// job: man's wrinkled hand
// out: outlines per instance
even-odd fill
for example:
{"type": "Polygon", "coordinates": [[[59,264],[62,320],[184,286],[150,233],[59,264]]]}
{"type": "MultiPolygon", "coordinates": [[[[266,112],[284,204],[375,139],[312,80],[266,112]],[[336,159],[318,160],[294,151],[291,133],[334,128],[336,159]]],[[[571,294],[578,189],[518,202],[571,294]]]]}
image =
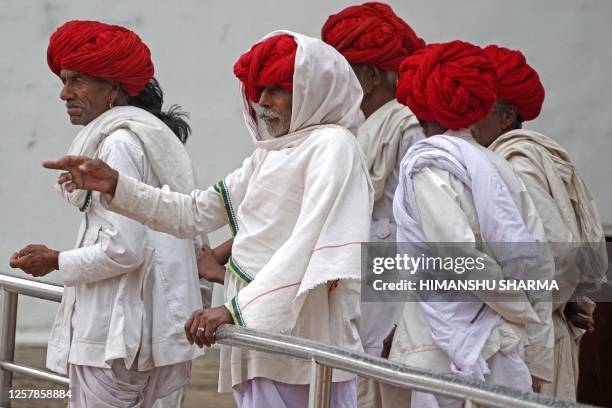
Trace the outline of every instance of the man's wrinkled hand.
{"type": "Polygon", "coordinates": [[[214,333],[217,327],[223,324],[233,324],[233,320],[230,311],[224,306],[207,309],[199,309],[193,312],[191,316],[186,322],[184,327],[187,339],[190,344],[196,343],[201,349],[203,346],[210,347],[215,343],[214,333]]]}
{"type": "Polygon", "coordinates": [[[50,169],[62,170],[66,171],[60,175],[57,183],[61,185],[65,184],[66,191],[71,192],[77,189],[98,191],[104,193],[114,196],[119,177],[119,173],[113,169],[100,159],[93,159],[82,156],[65,156],[56,161],[47,161],[43,162],[43,167],[50,169]]]}
{"type": "Polygon", "coordinates": [[[568,321],[574,326],[589,332],[594,332],[595,328],[595,324],[593,316],[595,306],[592,301],[579,300],[570,302],[567,303],[564,309],[564,314],[568,321]]]}
{"type": "Polygon", "coordinates": [[[52,250],[43,245],[29,245],[19,251],[12,254],[9,263],[12,268],[18,268],[35,277],[43,276],[55,270],[59,269],[58,263],[59,255],[59,251],[52,250]]]}
{"type": "Polygon", "coordinates": [[[198,255],[197,262],[198,272],[199,276],[211,282],[223,284],[226,270],[224,266],[219,263],[210,247],[204,245],[198,255]]]}

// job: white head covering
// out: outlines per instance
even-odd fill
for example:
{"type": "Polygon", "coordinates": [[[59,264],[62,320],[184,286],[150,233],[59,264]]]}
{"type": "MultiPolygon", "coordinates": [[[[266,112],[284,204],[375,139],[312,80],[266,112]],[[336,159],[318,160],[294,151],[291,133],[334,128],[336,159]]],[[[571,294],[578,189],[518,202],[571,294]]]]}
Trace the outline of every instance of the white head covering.
{"type": "Polygon", "coordinates": [[[284,30],[279,30],[266,35],[262,40],[275,36],[287,34],[295,39],[297,46],[293,78],[292,103],[292,113],[289,134],[272,139],[266,139],[259,134],[256,123],[250,112],[248,100],[246,96],[244,86],[240,82],[240,90],[243,103],[244,119],[256,146],[268,150],[275,150],[287,144],[298,140],[305,136],[301,131],[312,126],[328,124],[336,125],[346,128],[355,135],[363,120],[360,110],[360,106],[363,95],[362,89],[358,80],[346,59],[332,47],[320,40],[300,34],[284,30]]]}

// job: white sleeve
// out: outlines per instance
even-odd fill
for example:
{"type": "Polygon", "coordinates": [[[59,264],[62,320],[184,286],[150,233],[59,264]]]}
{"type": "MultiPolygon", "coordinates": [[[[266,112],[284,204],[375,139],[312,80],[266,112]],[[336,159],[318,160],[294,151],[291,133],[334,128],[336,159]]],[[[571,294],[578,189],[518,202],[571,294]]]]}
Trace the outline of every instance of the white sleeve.
{"type": "Polygon", "coordinates": [[[237,229],[236,211],[243,198],[254,167],[254,155],[243,162],[243,166],[236,170],[213,186],[205,190],[195,190],[188,194],[173,192],[166,186],[160,189],[145,184],[126,174],[120,174],[114,197],[105,200],[108,209],[126,216],[144,224],[155,230],[171,234],[179,238],[192,238],[200,234],[214,231],[228,223],[233,236],[235,236],[237,229]]]}

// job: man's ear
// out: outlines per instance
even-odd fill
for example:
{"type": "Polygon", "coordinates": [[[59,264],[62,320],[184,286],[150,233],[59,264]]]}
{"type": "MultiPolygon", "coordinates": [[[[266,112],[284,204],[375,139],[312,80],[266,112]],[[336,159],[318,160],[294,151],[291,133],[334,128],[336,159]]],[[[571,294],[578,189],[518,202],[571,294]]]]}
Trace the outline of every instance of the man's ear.
{"type": "Polygon", "coordinates": [[[123,105],[127,104],[127,100],[128,96],[123,90],[119,82],[113,81],[111,84],[111,89],[109,93],[109,101],[115,106],[123,105]]]}
{"type": "Polygon", "coordinates": [[[368,74],[371,79],[372,84],[376,86],[378,86],[383,82],[384,78],[384,72],[380,69],[374,65],[368,64],[367,66],[368,70],[368,74]]]}
{"type": "Polygon", "coordinates": [[[519,121],[519,114],[517,108],[511,105],[502,111],[501,115],[501,126],[503,130],[510,128],[517,122],[519,121]]]}

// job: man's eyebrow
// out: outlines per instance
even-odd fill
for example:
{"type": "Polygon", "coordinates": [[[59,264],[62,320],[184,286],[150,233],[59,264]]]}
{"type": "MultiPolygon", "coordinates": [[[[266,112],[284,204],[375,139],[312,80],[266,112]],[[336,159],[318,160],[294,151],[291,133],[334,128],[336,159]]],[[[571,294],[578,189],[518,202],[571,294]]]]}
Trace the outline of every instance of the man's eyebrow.
{"type": "Polygon", "coordinates": [[[82,78],[83,76],[82,74],[77,72],[72,72],[74,73],[68,73],[64,76],[61,76],[63,82],[64,81],[68,79],[75,79],[82,78]]]}

